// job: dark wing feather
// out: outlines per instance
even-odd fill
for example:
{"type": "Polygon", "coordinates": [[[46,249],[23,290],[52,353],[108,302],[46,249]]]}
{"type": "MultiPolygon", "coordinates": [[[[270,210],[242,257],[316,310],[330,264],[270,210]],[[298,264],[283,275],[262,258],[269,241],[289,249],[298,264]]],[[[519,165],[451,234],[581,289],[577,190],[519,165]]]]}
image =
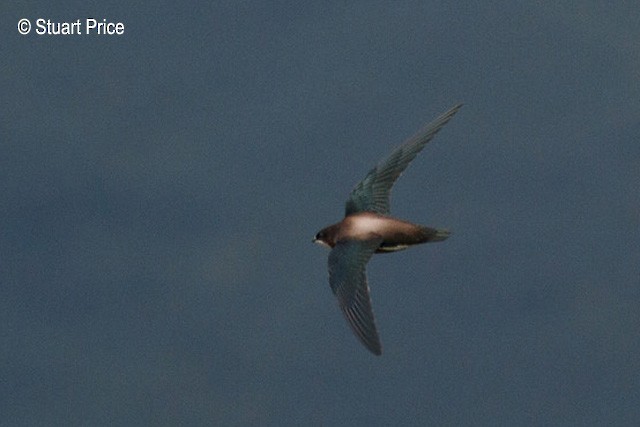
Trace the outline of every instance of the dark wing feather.
{"type": "Polygon", "coordinates": [[[425,126],[416,134],[394,150],[387,158],[372,169],[362,181],[354,187],[346,204],[345,216],[359,212],[367,211],[386,215],[390,214],[389,197],[392,186],[408,165],[445,124],[455,115],[463,104],[458,104],[432,122],[425,126]]]}
{"type": "Polygon", "coordinates": [[[382,242],[381,238],[376,237],[371,240],[362,241],[358,240],[351,240],[341,241],[330,251],[328,264],[330,285],[339,302],[340,307],[352,329],[361,342],[373,353],[377,355],[381,355],[381,345],[375,323],[365,270],[368,261],[382,242]]]}

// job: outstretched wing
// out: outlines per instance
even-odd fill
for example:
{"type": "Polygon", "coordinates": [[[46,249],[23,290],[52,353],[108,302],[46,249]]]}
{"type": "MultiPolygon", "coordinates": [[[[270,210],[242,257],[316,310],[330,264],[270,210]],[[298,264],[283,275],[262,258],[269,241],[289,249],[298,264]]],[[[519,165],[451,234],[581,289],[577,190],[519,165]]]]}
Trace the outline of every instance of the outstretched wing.
{"type": "Polygon", "coordinates": [[[330,286],[337,298],[341,309],[355,334],[366,347],[373,353],[377,355],[381,355],[381,345],[375,323],[365,270],[368,261],[382,242],[382,238],[374,237],[373,239],[364,241],[356,240],[347,240],[338,242],[329,255],[328,265],[330,286]]]}
{"type": "Polygon", "coordinates": [[[387,158],[372,169],[362,181],[358,183],[351,193],[346,205],[345,216],[359,212],[368,211],[386,215],[390,213],[389,202],[389,197],[392,186],[408,165],[435,135],[458,111],[463,105],[458,104],[432,122],[425,126],[416,134],[394,150],[387,158]]]}

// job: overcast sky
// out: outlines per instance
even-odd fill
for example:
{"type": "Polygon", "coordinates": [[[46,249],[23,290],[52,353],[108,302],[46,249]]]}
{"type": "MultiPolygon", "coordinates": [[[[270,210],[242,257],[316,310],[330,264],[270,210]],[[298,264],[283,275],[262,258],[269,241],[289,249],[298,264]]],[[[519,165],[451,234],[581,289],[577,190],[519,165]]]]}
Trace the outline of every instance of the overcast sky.
{"type": "Polygon", "coordinates": [[[0,114],[0,425],[323,425],[330,426],[411,425],[636,425],[640,424],[640,15],[634,2],[540,2],[275,2],[154,2],[147,5],[71,0],[62,5],[33,1],[1,6],[0,114]],[[415,222],[453,231],[449,240],[371,259],[368,276],[384,353],[378,358],[366,351],[349,329],[328,286],[327,250],[310,242],[317,230],[341,219],[349,191],[376,163],[421,126],[460,101],[466,105],[415,160],[393,189],[392,214],[415,222]],[[89,18],[124,23],[124,35],[36,35],[37,18],[69,23],[89,18]],[[19,35],[19,19],[31,20],[31,34],[19,35]]]}

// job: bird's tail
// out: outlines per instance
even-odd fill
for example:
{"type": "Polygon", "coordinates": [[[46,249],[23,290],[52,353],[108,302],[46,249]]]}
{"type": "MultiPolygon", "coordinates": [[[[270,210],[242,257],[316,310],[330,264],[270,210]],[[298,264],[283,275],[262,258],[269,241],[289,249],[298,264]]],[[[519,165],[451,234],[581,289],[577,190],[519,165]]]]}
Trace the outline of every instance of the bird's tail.
{"type": "Polygon", "coordinates": [[[424,227],[425,238],[424,242],[436,242],[446,240],[451,234],[450,230],[442,229],[436,229],[428,227],[424,227]]]}

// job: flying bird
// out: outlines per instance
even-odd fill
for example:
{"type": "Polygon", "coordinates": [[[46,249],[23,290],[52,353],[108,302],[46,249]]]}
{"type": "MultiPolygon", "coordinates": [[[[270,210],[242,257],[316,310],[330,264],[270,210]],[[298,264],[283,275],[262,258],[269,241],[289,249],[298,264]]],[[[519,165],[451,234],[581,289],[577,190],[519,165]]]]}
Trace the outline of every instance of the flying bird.
{"type": "Polygon", "coordinates": [[[352,191],[346,203],[344,220],[318,231],[313,241],[331,248],[328,259],[329,281],[331,289],[337,298],[340,307],[353,331],[368,350],[377,355],[381,355],[382,348],[373,313],[365,269],[368,262],[374,253],[388,253],[402,250],[417,244],[442,241],[449,237],[450,232],[444,229],[437,229],[415,224],[390,216],[390,192],[393,185],[409,164],[442,127],[459,111],[463,104],[458,104],[424,127],[417,133],[391,152],[389,156],[370,171],[362,181],[358,183],[352,191]]]}

